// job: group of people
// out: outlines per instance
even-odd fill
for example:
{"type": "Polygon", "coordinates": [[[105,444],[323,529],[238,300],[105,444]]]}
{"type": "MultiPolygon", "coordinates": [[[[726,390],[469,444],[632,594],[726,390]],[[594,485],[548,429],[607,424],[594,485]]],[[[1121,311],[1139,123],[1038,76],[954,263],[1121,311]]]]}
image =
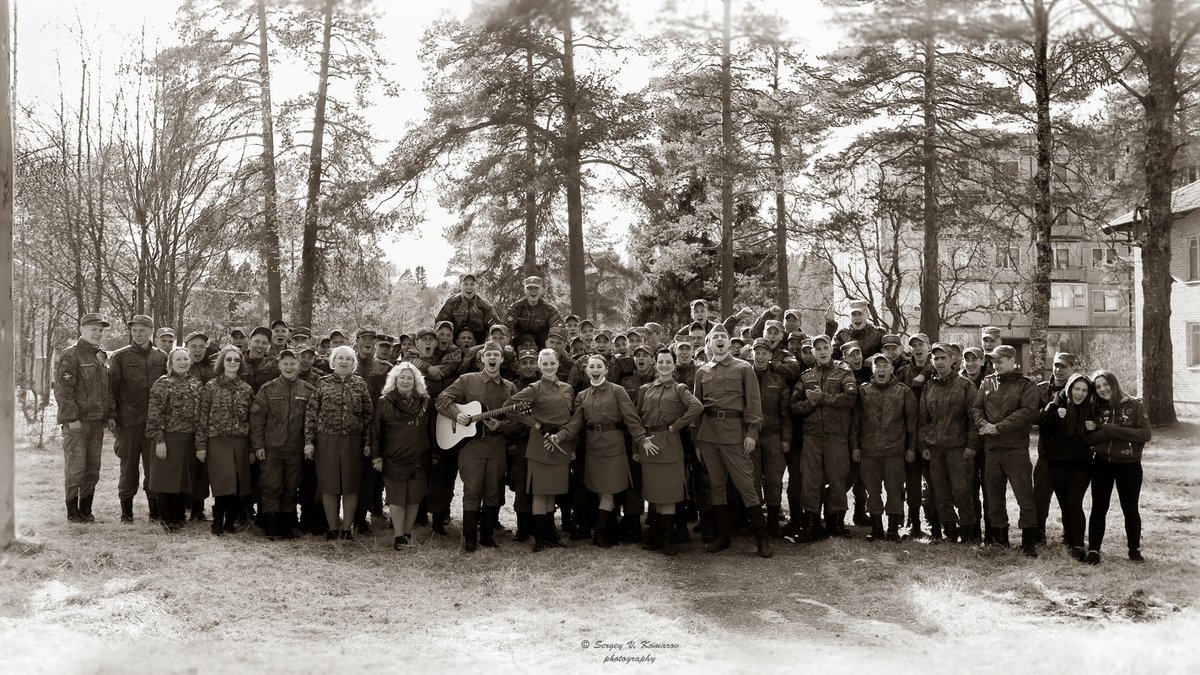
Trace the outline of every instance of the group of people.
{"type": "Polygon", "coordinates": [[[887,333],[868,321],[869,304],[852,300],[848,325],[841,328],[826,314],[824,335],[805,335],[799,310],[771,307],[756,317],[748,308],[714,322],[703,299],[691,302],[691,321],[674,332],[655,322],[615,332],[573,315],[564,318],[543,298],[543,279],[525,278],[525,295],[501,317],[476,291],[476,278],[468,273],[429,327],[396,337],[365,327],[315,340],[311,330],[277,320],[248,332],[234,328],[223,342],[197,330],[177,344],[174,333],[140,314],[127,321],[129,344],[109,355],[100,347],[109,324],[98,312],[81,317],[79,341],[63,351],[56,367],[55,394],[64,435],[67,518],[91,523],[104,429],[112,430],[121,467],[118,488],[122,521],[132,521],[140,470],[150,518],[170,532],[206,518],[205,503],[211,493],[211,533],[221,535],[256,524],[271,538],[293,539],[298,531],[345,541],[389,521],[397,551],[412,545],[417,524],[445,537],[457,478],[462,482],[461,543],[465,552],[498,545],[499,513],[511,490],[517,541],[533,540],[533,551],[562,546],[559,531],[602,548],[636,542],[671,556],[698,531],[708,553],[728,549],[735,533],[753,534],[757,555],[771,558],[773,539],[803,543],[827,536],[848,536],[847,515],[874,541],[914,537],[1009,547],[1008,489],[1017,503],[1022,551],[1033,558],[1044,541],[1051,494],[1059,501],[1064,543],[1078,560],[1098,565],[1113,488],[1124,513],[1129,559],[1140,561],[1141,452],[1151,433],[1145,410],[1107,370],[1078,374],[1073,354],[1055,354],[1051,379],[1038,383],[1022,374],[1016,352],[993,326],[982,329],[981,348],[887,333]],[[1033,427],[1039,428],[1036,466],[1028,452],[1033,427]],[[458,440],[451,443],[440,437],[438,419],[458,440]],[[1090,527],[1083,506],[1090,486],[1090,527]]]}

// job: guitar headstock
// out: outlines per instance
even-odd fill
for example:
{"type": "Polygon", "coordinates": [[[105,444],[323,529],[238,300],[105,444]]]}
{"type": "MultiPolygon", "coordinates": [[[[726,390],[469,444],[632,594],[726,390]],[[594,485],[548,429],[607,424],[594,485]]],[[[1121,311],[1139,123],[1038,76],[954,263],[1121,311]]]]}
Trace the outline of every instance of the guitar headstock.
{"type": "Polygon", "coordinates": [[[514,406],[516,412],[522,414],[527,414],[531,411],[532,407],[532,401],[526,401],[522,400],[517,402],[514,406]]]}

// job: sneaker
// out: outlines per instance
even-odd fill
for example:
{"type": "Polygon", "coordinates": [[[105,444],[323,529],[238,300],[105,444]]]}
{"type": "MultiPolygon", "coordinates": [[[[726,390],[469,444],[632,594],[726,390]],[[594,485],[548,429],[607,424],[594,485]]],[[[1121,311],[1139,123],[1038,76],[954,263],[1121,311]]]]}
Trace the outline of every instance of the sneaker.
{"type": "Polygon", "coordinates": [[[1144,562],[1144,559],[1140,552],[1140,549],[1135,548],[1131,548],[1128,552],[1128,556],[1130,561],[1137,562],[1144,562]]]}
{"type": "Polygon", "coordinates": [[[1087,552],[1084,562],[1090,565],[1099,565],[1101,562],[1101,557],[1098,551],[1092,550],[1087,552]]]}

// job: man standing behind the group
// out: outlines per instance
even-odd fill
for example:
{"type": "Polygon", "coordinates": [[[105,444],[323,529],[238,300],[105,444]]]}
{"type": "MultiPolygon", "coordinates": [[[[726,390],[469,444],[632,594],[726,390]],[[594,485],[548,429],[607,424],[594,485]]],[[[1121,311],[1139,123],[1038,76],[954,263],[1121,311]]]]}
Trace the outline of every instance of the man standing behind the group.
{"type": "Polygon", "coordinates": [[[1011,484],[1019,509],[1018,525],[1022,530],[1022,548],[1026,556],[1036,557],[1036,511],[1033,498],[1032,467],[1029,456],[1029,438],[1032,426],[1038,415],[1040,397],[1037,387],[1017,370],[1015,348],[1002,344],[989,353],[996,372],[986,377],[976,394],[972,408],[972,418],[984,440],[986,450],[984,479],[995,542],[1002,546],[1008,546],[1008,517],[1006,505],[1006,486],[1011,484]]]}
{"type": "Polygon", "coordinates": [[[523,335],[533,335],[539,349],[544,347],[550,326],[563,326],[564,323],[557,309],[542,298],[544,287],[543,278],[536,276],[531,276],[524,279],[525,297],[513,304],[509,310],[504,322],[509,328],[518,342],[523,335]]]}
{"type": "Polygon", "coordinates": [[[985,355],[985,360],[983,368],[983,373],[985,376],[994,373],[994,368],[990,354],[990,352],[1000,345],[1002,333],[1001,329],[995,326],[986,326],[981,329],[981,341],[985,355]]]}
{"type": "MultiPolygon", "coordinates": [[[[382,396],[382,390],[392,363],[375,357],[375,347],[378,340],[378,333],[372,328],[360,328],[356,333],[355,345],[357,360],[357,369],[356,374],[366,381],[373,403],[382,396]]],[[[382,518],[382,477],[369,462],[362,462],[360,492],[353,521],[356,530],[361,534],[369,534],[371,530],[366,515],[369,511],[375,518],[382,518]]]]}
{"type": "Polygon", "coordinates": [[[149,479],[148,469],[154,457],[154,445],[146,438],[145,429],[149,403],[149,391],[154,382],[167,372],[167,356],[150,342],[155,328],[152,319],[144,315],[135,315],[127,324],[131,344],[114,352],[109,362],[109,380],[116,413],[115,452],[120,459],[120,476],[118,486],[122,522],[133,522],[132,502],[138,490],[139,462],[144,473],[142,488],[146,493],[150,521],[159,518],[157,499],[148,489],[149,479]]]}
{"type": "Polygon", "coordinates": [[[175,338],[174,330],[169,327],[163,327],[158,329],[155,335],[155,346],[166,355],[174,348],[175,338]]]}
{"type": "Polygon", "coordinates": [[[79,338],[76,343],[64,350],[59,358],[54,379],[54,393],[57,406],[57,422],[62,426],[64,442],[64,484],[68,521],[93,523],[92,502],[100,471],[104,427],[115,430],[108,375],[106,371],[107,355],[100,345],[110,324],[98,313],[83,315],[80,321],[79,338]]]}
{"type": "Polygon", "coordinates": [[[864,300],[851,300],[849,304],[850,308],[850,325],[838,331],[832,341],[833,355],[835,359],[841,359],[841,348],[844,343],[851,341],[857,342],[863,354],[864,359],[868,359],[876,353],[880,352],[884,333],[882,329],[867,321],[867,314],[869,310],[869,303],[864,300]]]}
{"type": "Polygon", "coordinates": [[[766,522],[758,492],[759,481],[751,455],[755,450],[762,421],[761,395],[753,367],[730,354],[731,340],[723,327],[718,326],[709,333],[706,344],[712,359],[698,368],[695,379],[695,394],[705,407],[695,439],[710,477],[716,525],[716,538],[707,548],[708,552],[715,553],[730,547],[730,523],[726,493],[727,476],[732,480],[750,514],[758,555],[767,558],[772,556],[766,522]]]}
{"type": "Polygon", "coordinates": [[[486,340],[488,328],[500,321],[490,304],[477,294],[477,281],[475,275],[467,273],[460,276],[460,291],[448,298],[435,317],[435,324],[449,320],[453,325],[456,333],[464,327],[470,327],[478,344],[486,340]]]}
{"type": "MultiPolygon", "coordinates": [[[[1038,439],[1037,457],[1033,472],[1033,485],[1035,505],[1037,515],[1038,543],[1045,543],[1046,526],[1053,489],[1050,478],[1048,462],[1043,458],[1045,439],[1040,433],[1038,439]]],[[[1051,379],[1037,384],[1040,396],[1039,410],[1046,407],[1056,394],[1064,389],[1069,378],[1074,373],[1076,358],[1073,354],[1058,351],[1053,358],[1051,379]]]]}

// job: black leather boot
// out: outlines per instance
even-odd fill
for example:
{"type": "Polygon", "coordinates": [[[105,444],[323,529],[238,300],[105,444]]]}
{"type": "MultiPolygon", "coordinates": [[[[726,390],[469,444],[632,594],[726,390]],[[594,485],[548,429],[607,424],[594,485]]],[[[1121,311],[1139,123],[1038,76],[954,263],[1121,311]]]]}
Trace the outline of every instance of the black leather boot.
{"type": "Polygon", "coordinates": [[[269,540],[273,541],[277,539],[278,518],[279,514],[272,512],[264,512],[262,520],[262,529],[264,534],[269,540]]]}
{"type": "Polygon", "coordinates": [[[852,521],[855,526],[865,526],[873,524],[871,519],[867,514],[864,501],[859,499],[856,496],[853,510],[852,521]]]}
{"type": "Polygon", "coordinates": [[[133,522],[132,502],[132,498],[123,498],[120,500],[121,512],[121,522],[125,523],[129,523],[133,522]]]}
{"type": "Polygon", "coordinates": [[[926,510],[927,520],[930,529],[929,533],[930,539],[936,541],[942,539],[942,530],[939,518],[936,513],[930,513],[928,509],[926,510]]]}
{"type": "Polygon", "coordinates": [[[212,508],[212,516],[211,533],[216,536],[221,536],[224,531],[223,526],[224,514],[222,506],[215,501],[212,508]]]}
{"type": "Polygon", "coordinates": [[[867,541],[883,541],[886,535],[884,530],[882,514],[871,514],[870,519],[872,530],[866,537],[867,541]]]}
{"type": "Polygon", "coordinates": [[[747,506],[750,518],[752,532],[754,536],[757,550],[757,555],[762,558],[771,558],[773,555],[770,545],[770,538],[766,519],[763,513],[762,505],[747,506]]]}
{"type": "Polygon", "coordinates": [[[902,518],[902,516],[900,515],[887,514],[887,519],[888,523],[885,538],[888,541],[900,541],[901,537],[899,533],[899,529],[902,518]]]}
{"type": "Polygon", "coordinates": [[[994,545],[1005,548],[1010,547],[1009,536],[1009,529],[1007,525],[1003,527],[993,527],[993,541],[994,545]]]}
{"type": "Polygon", "coordinates": [[[801,510],[794,519],[796,522],[796,532],[793,536],[793,542],[797,544],[808,543],[815,540],[814,527],[813,521],[816,516],[812,513],[807,511],[801,510]]]}
{"type": "Polygon", "coordinates": [[[768,535],[777,538],[783,538],[784,534],[781,528],[780,519],[781,506],[777,505],[768,505],[766,522],[768,535]]]}
{"type": "Polygon", "coordinates": [[[1038,527],[1022,528],[1022,552],[1026,557],[1037,558],[1038,554],[1035,546],[1039,536],[1038,527]]]}
{"type": "Polygon", "coordinates": [[[517,527],[513,537],[513,542],[524,542],[529,539],[532,516],[530,513],[517,513],[517,527]]]}
{"type": "Polygon", "coordinates": [[[477,545],[479,518],[479,511],[463,511],[462,536],[462,547],[464,551],[470,553],[476,551],[477,545]]]}
{"type": "Polygon", "coordinates": [[[714,509],[710,507],[707,509],[702,509],[699,513],[699,522],[698,524],[702,543],[709,544],[716,540],[714,516],[714,509]]]}
{"type": "Polygon", "coordinates": [[[290,540],[295,539],[295,533],[293,529],[296,518],[294,510],[279,514],[279,536],[286,540],[290,540]]]}
{"type": "Polygon", "coordinates": [[[647,515],[648,536],[644,538],[644,542],[642,546],[643,550],[656,551],[661,550],[663,543],[660,537],[660,522],[662,517],[659,513],[655,512],[647,515]]]}
{"type": "Polygon", "coordinates": [[[146,495],[148,510],[148,516],[150,521],[159,521],[161,518],[159,511],[158,499],[155,494],[147,492],[146,495]]]}
{"type": "Polygon", "coordinates": [[[79,501],[77,497],[72,497],[65,500],[67,512],[67,518],[69,522],[81,522],[79,511],[79,501]]]}
{"type": "Polygon", "coordinates": [[[686,515],[678,512],[670,515],[660,514],[657,522],[659,530],[658,537],[661,544],[661,550],[664,554],[669,556],[674,555],[679,551],[678,543],[673,539],[674,531],[679,530],[681,522],[684,530],[686,530],[686,515]]]}
{"type": "Polygon", "coordinates": [[[945,538],[949,543],[957,543],[959,534],[958,531],[958,523],[946,523],[943,527],[945,538]]]}
{"type": "Polygon", "coordinates": [[[926,538],[927,534],[922,530],[921,525],[920,508],[909,508],[910,531],[904,538],[921,539],[926,538]]]}
{"type": "Polygon", "coordinates": [[[594,546],[606,549],[612,547],[608,535],[608,526],[612,513],[611,511],[602,509],[598,511],[592,542],[594,546]]]}
{"type": "Polygon", "coordinates": [[[534,514],[531,516],[532,526],[532,535],[534,539],[534,552],[540,552],[553,547],[545,538],[545,522],[548,516],[541,514],[534,514]]]}
{"type": "Polygon", "coordinates": [[[716,553],[728,549],[731,545],[729,508],[725,505],[714,505],[712,510],[714,529],[714,540],[706,546],[707,553],[716,553]]]}
{"type": "Polygon", "coordinates": [[[621,520],[620,525],[621,535],[621,543],[640,543],[642,539],[642,527],[640,514],[634,514],[626,513],[621,520]]]}
{"type": "Polygon", "coordinates": [[[491,548],[496,548],[498,544],[495,539],[495,525],[498,521],[498,507],[483,507],[480,513],[479,536],[479,545],[491,548]]]}
{"type": "Polygon", "coordinates": [[[448,518],[446,512],[437,512],[432,515],[431,528],[434,533],[444,536],[448,535],[447,534],[445,527],[448,518]]]}
{"type": "Polygon", "coordinates": [[[78,516],[81,523],[94,523],[95,519],[92,510],[94,495],[89,495],[79,497],[78,510],[78,516]]]}
{"type": "Polygon", "coordinates": [[[192,521],[201,522],[207,520],[204,511],[204,500],[200,500],[191,502],[190,514],[190,518],[192,521]]]}
{"type": "Polygon", "coordinates": [[[981,529],[979,524],[973,524],[968,527],[968,531],[964,534],[964,541],[970,545],[980,545],[982,538],[981,529]]]}
{"type": "Polygon", "coordinates": [[[678,510],[670,519],[673,524],[669,529],[667,539],[674,544],[681,544],[689,542],[689,538],[687,514],[680,510],[678,510]]]}
{"type": "Polygon", "coordinates": [[[239,507],[235,500],[230,499],[233,503],[223,509],[224,531],[227,533],[236,533],[238,517],[245,518],[245,511],[239,507]]]}

